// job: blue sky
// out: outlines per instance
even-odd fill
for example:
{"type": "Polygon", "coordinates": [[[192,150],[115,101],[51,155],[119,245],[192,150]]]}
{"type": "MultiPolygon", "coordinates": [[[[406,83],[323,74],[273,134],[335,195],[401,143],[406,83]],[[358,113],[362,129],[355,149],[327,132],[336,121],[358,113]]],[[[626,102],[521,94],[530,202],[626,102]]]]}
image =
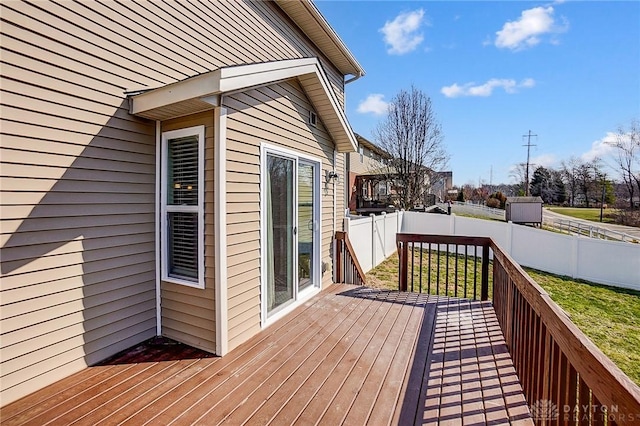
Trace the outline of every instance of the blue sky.
{"type": "Polygon", "coordinates": [[[492,183],[513,183],[510,168],[526,161],[525,134],[530,130],[539,136],[532,138],[531,159],[534,164],[555,167],[573,155],[588,160],[597,155],[606,161],[611,154],[606,142],[620,125],[628,125],[633,118],[640,118],[640,1],[558,1],[552,2],[488,1],[339,1],[317,0],[316,4],[368,73],[361,79],[346,85],[347,115],[355,131],[372,140],[372,131],[383,117],[386,103],[400,90],[415,85],[431,97],[434,109],[443,128],[455,184],[489,182],[493,170],[492,183]]]}

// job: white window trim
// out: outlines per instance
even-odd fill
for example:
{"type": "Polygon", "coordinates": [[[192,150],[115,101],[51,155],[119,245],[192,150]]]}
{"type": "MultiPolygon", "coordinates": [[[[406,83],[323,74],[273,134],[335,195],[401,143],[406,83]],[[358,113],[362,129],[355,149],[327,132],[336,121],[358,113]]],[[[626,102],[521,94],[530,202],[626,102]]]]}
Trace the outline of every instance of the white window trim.
{"type": "MultiPolygon", "coordinates": [[[[322,288],[322,230],[321,179],[322,163],[321,159],[299,152],[267,143],[261,143],[261,177],[260,188],[266,188],[267,154],[279,155],[294,160],[296,170],[294,174],[295,182],[293,186],[297,186],[297,174],[298,160],[316,163],[314,180],[318,183],[314,186],[314,196],[317,201],[314,210],[314,216],[318,218],[316,239],[314,238],[314,279],[314,285],[300,292],[295,287],[295,298],[291,303],[269,316],[267,314],[266,288],[267,284],[266,244],[261,244],[261,270],[266,272],[261,273],[261,325],[263,329],[289,313],[309,299],[320,292],[322,288]]],[[[266,231],[265,227],[267,222],[266,215],[266,192],[261,190],[261,217],[260,236],[262,242],[266,240],[266,231]]],[[[297,245],[294,250],[294,271],[297,271],[297,245]]],[[[294,202],[297,217],[297,190],[294,202]]]]}
{"type": "Polygon", "coordinates": [[[160,192],[161,206],[161,234],[163,235],[161,243],[161,268],[163,281],[204,289],[205,285],[204,277],[205,273],[204,254],[204,179],[205,129],[203,125],[193,127],[164,132],[161,137],[162,145],[161,155],[162,159],[160,192]],[[195,209],[191,206],[177,206],[167,205],[167,160],[167,144],[169,139],[185,137],[194,135],[198,137],[198,204],[195,209]],[[168,212],[188,212],[196,211],[198,218],[198,279],[193,281],[169,276],[168,259],[168,212]]]}

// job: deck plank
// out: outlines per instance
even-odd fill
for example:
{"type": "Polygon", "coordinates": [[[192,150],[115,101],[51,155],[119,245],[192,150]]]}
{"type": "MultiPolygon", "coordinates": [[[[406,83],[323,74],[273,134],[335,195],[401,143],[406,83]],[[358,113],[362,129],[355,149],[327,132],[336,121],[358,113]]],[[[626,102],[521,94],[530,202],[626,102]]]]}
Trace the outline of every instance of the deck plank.
{"type": "MultiPolygon", "coordinates": [[[[386,335],[384,336],[377,335],[375,339],[378,343],[374,345],[368,345],[367,349],[354,365],[352,370],[332,401],[327,404],[327,409],[319,421],[325,424],[365,424],[370,414],[370,407],[380,391],[391,367],[401,344],[403,336],[416,334],[414,330],[408,326],[413,314],[411,306],[402,304],[399,312],[386,335]],[[355,415],[358,421],[345,421],[345,417],[351,412],[355,415]]],[[[395,407],[395,401],[381,401],[381,407],[392,413],[395,407]]]]}
{"type": "MultiPolygon", "coordinates": [[[[314,323],[302,334],[293,340],[271,359],[260,366],[241,383],[236,384],[228,382],[229,388],[220,390],[227,395],[221,399],[216,395],[210,395],[209,405],[205,399],[201,405],[210,406],[206,412],[199,410],[192,410],[182,419],[188,423],[200,421],[204,424],[214,424],[222,421],[238,408],[245,409],[236,413],[237,420],[229,423],[234,424],[252,414],[245,411],[255,411],[255,403],[264,400],[264,394],[252,392],[248,395],[244,392],[233,392],[232,387],[241,388],[246,386],[250,389],[259,390],[269,395],[287,379],[291,377],[298,367],[322,344],[333,346],[338,345],[347,333],[351,332],[358,323],[361,313],[367,309],[367,301],[358,301],[358,303],[345,305],[333,318],[328,319],[326,324],[314,323]]],[[[276,397],[273,401],[277,404],[281,402],[276,397]]],[[[301,379],[298,375],[294,379],[301,379]]]]}
{"type": "MultiPolygon", "coordinates": [[[[273,380],[274,385],[269,388],[271,391],[269,395],[265,395],[265,390],[261,389],[252,395],[253,399],[248,401],[224,421],[228,424],[238,424],[241,419],[250,419],[251,423],[264,424],[270,421],[284,409],[296,407],[302,400],[305,404],[310,400],[305,400],[304,393],[300,390],[309,379],[319,368],[326,369],[330,367],[330,357],[326,354],[331,354],[335,347],[343,341],[351,340],[355,342],[348,333],[352,335],[366,323],[374,319],[375,310],[371,308],[371,301],[362,300],[358,305],[358,309],[353,311],[353,316],[349,322],[344,321],[327,324],[327,333],[335,337],[329,338],[323,335],[315,336],[313,344],[309,347],[311,353],[304,359],[297,360],[292,363],[293,370],[287,375],[283,374],[273,380]],[[250,414],[248,408],[254,403],[255,409],[250,414]],[[294,396],[299,399],[292,404],[291,400],[294,396]],[[340,331],[339,326],[344,330],[340,331]]],[[[282,415],[296,417],[298,413],[290,411],[282,415]]]]}
{"type": "Polygon", "coordinates": [[[532,424],[526,402],[491,303],[380,290],[335,284],[220,359],[184,345],[140,345],[107,361],[107,365],[91,367],[1,408],[0,424],[74,424],[78,425],[113,424],[275,424],[343,424],[347,425],[432,424],[532,424]]]}
{"type": "Polygon", "coordinates": [[[274,424],[292,424],[313,399],[339,363],[342,362],[347,353],[356,356],[364,351],[371,340],[375,330],[383,320],[385,316],[385,310],[389,309],[390,305],[382,306],[369,300],[366,311],[363,312],[357,327],[350,329],[350,335],[342,338],[333,345],[326,345],[318,350],[319,354],[325,353],[324,358],[318,359],[319,363],[311,366],[304,376],[304,382],[294,388],[290,385],[280,391],[292,390],[292,394],[286,395],[285,403],[278,405],[278,399],[268,402],[251,420],[260,424],[263,420],[268,421],[267,413],[272,413],[274,424]],[[339,341],[343,342],[338,348],[339,341]]]}

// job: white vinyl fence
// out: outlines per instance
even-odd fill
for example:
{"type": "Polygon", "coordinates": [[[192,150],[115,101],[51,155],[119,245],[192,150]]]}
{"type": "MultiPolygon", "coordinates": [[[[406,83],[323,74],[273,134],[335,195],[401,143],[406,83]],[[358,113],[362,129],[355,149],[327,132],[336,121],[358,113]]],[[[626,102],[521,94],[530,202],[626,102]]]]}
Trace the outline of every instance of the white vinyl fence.
{"type": "Polygon", "coordinates": [[[640,245],[614,241],[601,240],[578,236],[561,234],[530,227],[508,223],[463,217],[415,212],[396,212],[391,214],[373,215],[367,217],[351,216],[344,217],[344,226],[359,262],[365,273],[396,253],[396,244],[395,240],[397,232],[428,234],[474,236],[486,236],[491,238],[520,264],[547,272],[588,280],[594,282],[626,288],[640,290],[640,245]]]}
{"type": "Polygon", "coordinates": [[[351,216],[344,217],[344,228],[348,235],[362,269],[366,273],[396,252],[396,234],[400,231],[404,212],[397,212],[389,214],[383,213],[380,215],[371,215],[367,217],[351,216]]]}

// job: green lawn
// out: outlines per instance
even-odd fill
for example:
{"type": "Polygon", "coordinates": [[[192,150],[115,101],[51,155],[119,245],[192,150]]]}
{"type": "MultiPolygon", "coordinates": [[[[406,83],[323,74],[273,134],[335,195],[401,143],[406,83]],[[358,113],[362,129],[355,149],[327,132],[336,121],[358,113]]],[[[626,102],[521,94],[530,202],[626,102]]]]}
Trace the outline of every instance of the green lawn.
{"type": "MultiPolygon", "coordinates": [[[[548,210],[554,212],[572,217],[596,222],[600,221],[600,208],[581,208],[559,207],[549,207],[548,210]]],[[[603,223],[615,223],[613,216],[615,211],[614,209],[604,209],[603,214],[603,223]]]]}
{"type": "MultiPolygon", "coordinates": [[[[576,280],[526,268],[527,273],[548,292],[552,299],[570,315],[572,321],[612,360],[636,383],[640,386],[640,317],[640,292],[604,286],[580,280],[576,280]]],[[[461,297],[465,290],[462,279],[465,263],[462,258],[451,255],[447,258],[440,255],[440,281],[445,282],[448,271],[449,283],[445,289],[443,284],[439,289],[441,294],[456,295],[461,297]],[[454,286],[457,272],[458,285],[454,286]]],[[[392,256],[371,271],[366,275],[368,286],[398,290],[398,256],[392,256]]],[[[431,259],[431,272],[427,272],[428,259],[423,251],[422,260],[424,270],[422,274],[422,292],[435,293],[436,271],[437,259],[435,255],[431,259]],[[431,275],[431,286],[427,284],[431,275]]],[[[466,289],[468,297],[473,297],[474,268],[478,268],[477,294],[479,299],[479,276],[480,260],[476,263],[473,257],[467,259],[468,284],[466,289]]],[[[420,274],[414,273],[414,290],[418,291],[420,280],[420,274]]],[[[420,262],[420,251],[414,250],[414,263],[416,267],[420,262]]]]}
{"type": "Polygon", "coordinates": [[[638,385],[640,384],[640,292],[612,287],[605,286],[525,268],[528,274],[549,293],[552,299],[570,315],[572,321],[611,359],[638,385]]]}

